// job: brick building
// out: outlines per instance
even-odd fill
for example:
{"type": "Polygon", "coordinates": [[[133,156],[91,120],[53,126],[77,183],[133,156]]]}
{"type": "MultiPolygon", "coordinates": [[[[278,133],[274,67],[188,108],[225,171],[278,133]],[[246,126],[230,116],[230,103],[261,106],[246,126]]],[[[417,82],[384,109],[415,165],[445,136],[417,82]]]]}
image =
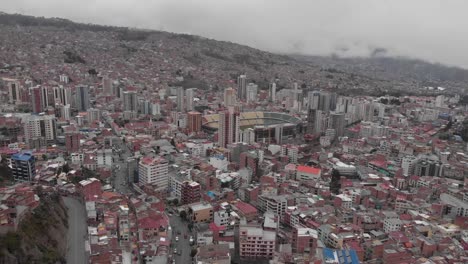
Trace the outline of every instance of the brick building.
{"type": "Polygon", "coordinates": [[[259,258],[264,259],[272,259],[275,251],[276,237],[276,231],[266,231],[260,226],[243,225],[239,227],[239,252],[241,259],[259,258]]]}
{"type": "Polygon", "coordinates": [[[184,204],[189,204],[197,202],[199,202],[201,198],[201,186],[197,182],[191,181],[184,181],[181,187],[181,203],[184,204]]]}
{"type": "Polygon", "coordinates": [[[98,199],[101,196],[102,192],[102,187],[101,183],[98,179],[94,178],[90,178],[90,179],[80,181],[79,184],[79,188],[81,193],[86,201],[94,201],[98,199]]]}
{"type": "Polygon", "coordinates": [[[81,135],[78,133],[74,132],[70,132],[65,134],[65,138],[66,148],[67,152],[71,153],[79,151],[80,147],[80,141],[81,135]]]}

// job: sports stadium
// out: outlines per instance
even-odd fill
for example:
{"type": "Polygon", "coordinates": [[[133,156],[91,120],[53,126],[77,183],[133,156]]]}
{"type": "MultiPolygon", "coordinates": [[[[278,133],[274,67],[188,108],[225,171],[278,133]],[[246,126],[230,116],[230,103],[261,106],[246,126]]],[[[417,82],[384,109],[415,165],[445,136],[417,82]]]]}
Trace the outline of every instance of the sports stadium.
{"type": "MultiPolygon", "coordinates": [[[[273,112],[240,112],[240,122],[239,126],[241,131],[251,128],[255,131],[255,141],[273,142],[280,143],[281,140],[295,137],[297,133],[301,132],[302,126],[302,122],[300,119],[285,113],[273,112]]],[[[219,122],[219,114],[203,115],[202,125],[205,130],[209,132],[214,132],[218,130],[219,122]]]]}

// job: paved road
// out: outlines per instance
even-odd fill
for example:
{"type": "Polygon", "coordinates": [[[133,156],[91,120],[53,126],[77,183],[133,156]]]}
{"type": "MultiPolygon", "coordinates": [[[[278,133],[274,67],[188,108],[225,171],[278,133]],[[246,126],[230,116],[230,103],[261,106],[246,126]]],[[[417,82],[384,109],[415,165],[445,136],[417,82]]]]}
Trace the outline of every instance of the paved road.
{"type": "Polygon", "coordinates": [[[112,180],[112,184],[115,190],[120,193],[125,194],[131,194],[132,192],[128,184],[128,178],[127,157],[130,157],[132,154],[125,144],[119,139],[114,141],[114,147],[118,148],[122,151],[119,153],[114,152],[113,159],[114,157],[113,167],[114,167],[112,180]],[[116,165],[119,166],[119,169],[116,168],[116,165]]]}
{"type": "Polygon", "coordinates": [[[74,198],[67,197],[63,197],[64,202],[67,207],[68,211],[68,240],[68,249],[67,253],[66,258],[68,264],[84,264],[88,263],[88,254],[85,249],[85,238],[87,234],[87,217],[85,207],[80,201],[74,198]]]}
{"type": "Polygon", "coordinates": [[[170,224],[173,231],[172,243],[173,247],[171,249],[173,255],[173,252],[176,247],[178,254],[180,251],[181,255],[175,255],[175,264],[188,264],[192,263],[190,254],[191,252],[191,248],[189,240],[190,236],[188,229],[188,223],[183,221],[179,216],[174,214],[174,215],[170,217],[170,224]],[[179,241],[176,243],[176,237],[179,237],[179,241]],[[184,238],[184,234],[187,234],[187,239],[184,238]],[[178,231],[180,231],[180,235],[178,235],[178,231]]]}

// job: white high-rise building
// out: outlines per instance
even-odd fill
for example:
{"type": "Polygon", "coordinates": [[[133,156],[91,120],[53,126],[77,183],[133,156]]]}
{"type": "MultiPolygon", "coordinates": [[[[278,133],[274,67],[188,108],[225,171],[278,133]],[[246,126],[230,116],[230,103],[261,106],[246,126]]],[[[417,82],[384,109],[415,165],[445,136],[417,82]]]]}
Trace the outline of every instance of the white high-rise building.
{"type": "Polygon", "coordinates": [[[19,103],[21,100],[21,95],[20,82],[16,79],[3,78],[2,80],[5,82],[6,82],[8,89],[9,103],[12,104],[19,103]]]}
{"type": "Polygon", "coordinates": [[[24,127],[24,133],[27,144],[31,140],[42,138],[49,142],[53,142],[56,138],[56,119],[54,115],[31,115],[25,116],[22,120],[24,127]]]}
{"type": "Polygon", "coordinates": [[[257,101],[258,85],[257,85],[253,83],[249,83],[246,88],[246,101],[249,102],[255,102],[257,101]]]}
{"type": "Polygon", "coordinates": [[[246,98],[246,75],[240,75],[237,80],[237,95],[240,101],[246,98]]]}
{"type": "Polygon", "coordinates": [[[235,89],[231,88],[226,88],[224,92],[224,105],[227,107],[231,106],[235,106],[236,104],[236,94],[235,89]]]}
{"type": "Polygon", "coordinates": [[[312,92],[308,92],[308,97],[307,95],[308,101],[308,107],[309,109],[313,109],[317,110],[319,106],[320,94],[320,92],[316,91],[310,91],[312,92]]]}
{"type": "Polygon", "coordinates": [[[413,172],[414,174],[415,165],[417,162],[417,158],[414,156],[410,155],[402,158],[401,166],[403,170],[403,175],[406,176],[412,176],[413,172]]]}
{"type": "Polygon", "coordinates": [[[90,124],[97,120],[100,120],[101,114],[99,109],[94,108],[90,108],[89,110],[88,108],[87,115],[88,123],[90,124]]]}
{"type": "Polygon", "coordinates": [[[244,143],[251,144],[255,143],[255,132],[253,128],[247,128],[240,132],[240,137],[239,141],[244,143]]]}
{"type": "Polygon", "coordinates": [[[168,175],[168,161],[162,157],[158,157],[154,158],[150,157],[143,157],[139,163],[139,183],[143,185],[155,185],[155,190],[159,190],[158,191],[167,189],[169,180],[168,175]]]}
{"type": "Polygon", "coordinates": [[[159,103],[152,103],[151,106],[151,114],[153,115],[157,115],[161,114],[161,107],[159,103]]]}
{"type": "Polygon", "coordinates": [[[374,115],[375,107],[373,102],[366,102],[368,103],[364,104],[364,120],[367,121],[373,121],[374,117],[374,115]]]}
{"type": "Polygon", "coordinates": [[[381,119],[385,117],[385,113],[386,107],[384,104],[380,103],[378,105],[378,117],[381,119]]]}
{"type": "Polygon", "coordinates": [[[269,94],[270,100],[271,102],[275,102],[276,100],[276,83],[272,82],[274,83],[270,83],[269,88],[269,94]]]}
{"type": "Polygon", "coordinates": [[[61,74],[63,75],[59,75],[59,78],[60,82],[65,83],[69,83],[69,77],[67,75],[61,74]]]}
{"type": "Polygon", "coordinates": [[[101,149],[96,152],[97,161],[97,165],[99,166],[110,167],[108,168],[112,167],[112,163],[113,157],[112,149],[101,149]]]}
{"type": "Polygon", "coordinates": [[[65,105],[70,105],[72,100],[71,101],[72,95],[71,90],[69,87],[65,87],[61,85],[57,87],[53,87],[54,100],[57,104],[58,103],[65,105]]]}
{"type": "Polygon", "coordinates": [[[123,110],[126,111],[136,112],[138,108],[137,103],[137,95],[136,91],[124,91],[123,94],[123,110]]]}
{"type": "Polygon", "coordinates": [[[315,115],[314,129],[314,133],[323,133],[328,127],[328,121],[329,121],[328,117],[324,111],[317,110],[315,115]]]}
{"type": "Polygon", "coordinates": [[[193,111],[194,107],[193,104],[194,102],[195,88],[189,88],[191,89],[187,89],[185,93],[186,93],[186,109],[189,113],[189,111],[193,111]]]}
{"type": "Polygon", "coordinates": [[[177,106],[177,111],[182,112],[186,111],[185,110],[184,99],[184,88],[182,87],[177,87],[176,96],[177,96],[176,100],[177,106]]]}
{"type": "Polygon", "coordinates": [[[287,155],[289,158],[291,163],[297,163],[298,159],[299,150],[296,146],[292,146],[287,148],[287,155]]]}
{"type": "Polygon", "coordinates": [[[435,106],[438,107],[443,107],[444,105],[445,98],[444,95],[440,95],[436,97],[435,102],[435,106]]]}
{"type": "Polygon", "coordinates": [[[61,104],[56,107],[59,109],[60,113],[60,117],[64,120],[70,120],[70,106],[69,104],[65,105],[61,105],[61,104]]]}
{"type": "Polygon", "coordinates": [[[105,76],[102,80],[102,86],[103,94],[106,95],[112,95],[113,93],[113,89],[112,84],[113,82],[109,77],[105,76]]]}

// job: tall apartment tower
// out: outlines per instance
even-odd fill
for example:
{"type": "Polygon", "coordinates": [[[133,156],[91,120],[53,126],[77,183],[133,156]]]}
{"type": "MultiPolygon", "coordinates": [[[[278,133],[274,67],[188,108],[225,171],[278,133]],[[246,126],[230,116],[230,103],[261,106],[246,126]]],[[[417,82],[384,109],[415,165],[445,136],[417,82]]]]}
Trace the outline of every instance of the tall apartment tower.
{"type": "Polygon", "coordinates": [[[177,91],[176,94],[177,98],[176,99],[177,107],[177,111],[179,112],[183,112],[185,111],[184,98],[184,88],[182,87],[177,87],[177,91]]]}
{"type": "Polygon", "coordinates": [[[69,132],[65,134],[65,138],[66,148],[67,152],[71,153],[79,151],[80,147],[80,142],[81,134],[77,132],[69,132]]]}
{"type": "Polygon", "coordinates": [[[330,111],[331,101],[331,97],[330,93],[326,92],[320,92],[319,98],[319,102],[318,109],[327,113],[330,111]]]}
{"type": "Polygon", "coordinates": [[[112,79],[111,80],[108,76],[104,76],[102,80],[102,86],[103,94],[106,95],[111,95],[113,94],[112,79]]]}
{"type": "Polygon", "coordinates": [[[187,113],[187,127],[190,133],[193,132],[197,132],[201,131],[202,121],[202,115],[200,112],[194,111],[192,111],[187,113]]]}
{"type": "Polygon", "coordinates": [[[310,133],[314,133],[314,129],[316,117],[316,114],[317,110],[312,108],[309,108],[307,118],[307,132],[310,133]]]}
{"type": "Polygon", "coordinates": [[[240,117],[240,113],[233,108],[235,107],[229,107],[228,110],[223,111],[219,115],[218,141],[218,145],[225,148],[228,145],[239,141],[239,133],[240,117]]]}
{"type": "Polygon", "coordinates": [[[57,104],[56,107],[56,116],[63,120],[70,120],[70,106],[69,104],[65,105],[61,104],[57,104]]]}
{"type": "Polygon", "coordinates": [[[337,101],[337,95],[336,93],[332,93],[321,91],[310,91],[312,92],[308,92],[307,97],[308,109],[313,109],[323,111],[327,113],[336,109],[337,101]]]}
{"type": "Polygon", "coordinates": [[[255,102],[257,101],[258,85],[257,85],[253,83],[249,83],[246,88],[246,93],[245,98],[247,102],[255,102]]]}
{"type": "Polygon", "coordinates": [[[193,111],[194,107],[193,105],[194,101],[195,92],[195,88],[190,88],[185,91],[186,95],[186,111],[193,111]]]}
{"type": "Polygon", "coordinates": [[[39,113],[43,112],[45,108],[49,107],[49,99],[48,88],[44,87],[38,85],[38,86],[30,88],[31,100],[32,109],[33,113],[39,113]]]}
{"type": "Polygon", "coordinates": [[[51,143],[55,141],[56,137],[56,120],[55,116],[51,115],[31,115],[23,118],[24,130],[25,139],[28,144],[35,140],[43,140],[46,142],[51,143]]]}
{"type": "Polygon", "coordinates": [[[245,99],[246,97],[246,75],[240,75],[237,80],[237,94],[238,98],[240,101],[245,99]]]}
{"type": "Polygon", "coordinates": [[[69,87],[65,87],[61,85],[60,86],[54,87],[53,90],[54,99],[55,103],[59,103],[63,105],[71,104],[72,103],[71,96],[71,90],[69,87]]]}
{"type": "Polygon", "coordinates": [[[373,102],[366,102],[364,106],[364,121],[373,121],[374,119],[375,106],[374,106],[373,102]]]}
{"type": "Polygon", "coordinates": [[[328,127],[328,119],[327,115],[324,111],[318,110],[316,111],[315,112],[314,129],[314,133],[318,133],[316,134],[323,133],[328,127]]]}
{"type": "Polygon", "coordinates": [[[35,164],[35,158],[31,152],[26,152],[24,153],[19,153],[12,155],[11,159],[12,169],[12,174],[15,180],[18,181],[32,181],[36,175],[35,164]]]}
{"type": "Polygon", "coordinates": [[[343,113],[333,113],[331,114],[330,115],[330,124],[331,128],[335,129],[335,137],[340,137],[344,136],[345,120],[345,114],[343,113]]]}
{"type": "Polygon", "coordinates": [[[274,82],[269,84],[269,98],[271,102],[275,102],[276,100],[276,82],[275,84],[274,82]]]}
{"type": "Polygon", "coordinates": [[[30,89],[31,99],[32,112],[35,113],[39,113],[43,111],[42,98],[41,99],[42,95],[41,89],[42,90],[40,86],[35,86],[37,87],[33,87],[30,89]]]}
{"type": "Polygon", "coordinates": [[[318,110],[319,108],[320,92],[316,91],[311,91],[309,92],[308,93],[307,98],[308,105],[308,109],[318,110]]]}
{"type": "Polygon", "coordinates": [[[78,111],[87,111],[87,110],[90,106],[90,100],[89,91],[89,87],[85,85],[80,85],[76,87],[76,91],[75,95],[76,101],[76,107],[78,111]]]}
{"type": "Polygon", "coordinates": [[[224,104],[226,107],[235,106],[236,102],[236,93],[235,89],[231,88],[226,88],[224,92],[224,104]]]}
{"type": "Polygon", "coordinates": [[[8,102],[11,104],[15,104],[21,101],[21,92],[20,83],[19,81],[15,79],[4,78],[2,79],[5,83],[6,82],[8,89],[8,102]]]}
{"type": "Polygon", "coordinates": [[[140,160],[139,165],[139,183],[142,185],[151,185],[155,186],[155,190],[158,191],[167,189],[169,181],[168,174],[168,161],[162,157],[158,157],[154,158],[150,157],[145,157],[140,160]]]}
{"type": "Polygon", "coordinates": [[[137,95],[136,91],[124,91],[123,94],[123,110],[126,111],[136,112],[138,108],[137,103],[137,95]]]}
{"type": "Polygon", "coordinates": [[[101,113],[99,109],[94,108],[90,108],[89,110],[88,108],[87,115],[88,123],[90,124],[97,120],[100,120],[101,116],[101,113]]]}

